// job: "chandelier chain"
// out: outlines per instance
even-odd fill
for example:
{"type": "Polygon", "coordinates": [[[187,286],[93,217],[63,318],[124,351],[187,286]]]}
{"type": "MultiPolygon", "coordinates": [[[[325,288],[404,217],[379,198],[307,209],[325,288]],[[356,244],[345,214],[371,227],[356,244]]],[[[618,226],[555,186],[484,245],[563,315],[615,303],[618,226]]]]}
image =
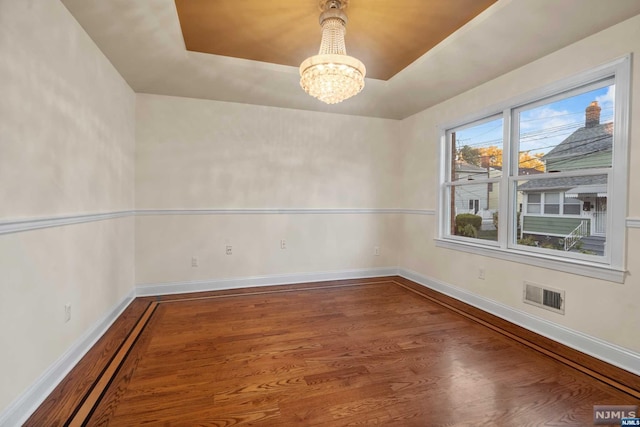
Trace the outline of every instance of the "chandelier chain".
{"type": "Polygon", "coordinates": [[[322,26],[322,36],[321,45],[319,50],[319,54],[331,54],[346,55],[346,48],[344,38],[346,31],[344,21],[338,18],[330,18],[323,21],[322,26]]]}

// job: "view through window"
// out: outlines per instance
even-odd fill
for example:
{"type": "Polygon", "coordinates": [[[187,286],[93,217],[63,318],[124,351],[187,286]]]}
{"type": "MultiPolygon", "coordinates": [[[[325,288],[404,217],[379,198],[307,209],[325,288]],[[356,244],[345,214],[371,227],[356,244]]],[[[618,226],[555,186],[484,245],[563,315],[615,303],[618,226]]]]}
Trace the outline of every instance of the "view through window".
{"type": "Polygon", "coordinates": [[[452,127],[443,133],[443,174],[440,213],[440,242],[451,242],[452,248],[463,248],[468,244],[508,253],[548,256],[564,260],[585,260],[619,267],[622,263],[623,244],[612,250],[612,232],[620,241],[624,240],[624,221],[612,222],[611,213],[623,219],[625,200],[616,189],[626,186],[625,156],[614,153],[625,151],[627,146],[624,130],[627,125],[628,103],[617,100],[616,91],[628,92],[628,78],[621,62],[593,74],[586,73],[582,85],[579,77],[552,86],[537,99],[502,108],[493,114],[452,127]],[[616,133],[621,119],[623,131],[616,133]]]}
{"type": "Polygon", "coordinates": [[[614,104],[615,86],[608,80],[580,93],[537,105],[516,110],[518,133],[518,171],[515,170],[519,219],[517,233],[517,244],[568,252],[604,256],[607,238],[606,201],[608,194],[608,174],[612,165],[614,104]]]}

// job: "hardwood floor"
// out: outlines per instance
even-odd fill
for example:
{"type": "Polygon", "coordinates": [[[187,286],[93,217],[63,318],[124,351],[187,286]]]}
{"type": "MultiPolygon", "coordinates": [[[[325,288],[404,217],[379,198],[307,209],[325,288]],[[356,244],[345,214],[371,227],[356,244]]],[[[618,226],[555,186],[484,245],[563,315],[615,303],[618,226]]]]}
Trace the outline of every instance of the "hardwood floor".
{"type": "Polygon", "coordinates": [[[391,425],[404,426],[534,426],[545,425],[584,426],[593,424],[593,404],[637,405],[640,400],[638,377],[566,348],[554,353],[547,348],[554,345],[533,334],[520,338],[514,325],[494,323],[490,316],[401,278],[390,277],[137,299],[89,354],[77,366],[27,422],[27,426],[76,425],[295,426],[391,425]]]}

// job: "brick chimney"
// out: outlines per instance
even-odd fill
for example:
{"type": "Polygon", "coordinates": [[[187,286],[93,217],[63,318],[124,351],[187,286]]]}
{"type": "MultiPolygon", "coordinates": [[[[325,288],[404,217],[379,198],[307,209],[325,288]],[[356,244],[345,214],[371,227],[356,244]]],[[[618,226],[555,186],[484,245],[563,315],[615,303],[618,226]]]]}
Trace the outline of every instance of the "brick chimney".
{"type": "Polygon", "coordinates": [[[585,120],[585,127],[589,128],[590,127],[594,127],[600,124],[600,117],[601,109],[598,105],[597,101],[593,101],[586,109],[585,120]]]}

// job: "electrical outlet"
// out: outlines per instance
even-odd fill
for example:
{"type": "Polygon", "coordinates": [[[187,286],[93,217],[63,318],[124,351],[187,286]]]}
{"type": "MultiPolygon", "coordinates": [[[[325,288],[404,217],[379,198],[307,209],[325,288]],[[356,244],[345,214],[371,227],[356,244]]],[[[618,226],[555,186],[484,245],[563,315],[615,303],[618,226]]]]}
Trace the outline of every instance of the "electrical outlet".
{"type": "Polygon", "coordinates": [[[380,254],[380,250],[379,246],[375,246],[374,249],[374,254],[375,256],[379,256],[380,254]]]}
{"type": "Polygon", "coordinates": [[[281,249],[285,249],[287,248],[286,244],[286,240],[282,239],[280,242],[280,245],[281,249]]]}
{"type": "Polygon", "coordinates": [[[194,267],[198,267],[199,265],[199,259],[196,257],[192,257],[191,260],[191,266],[194,267]]]}
{"type": "Polygon", "coordinates": [[[227,245],[226,248],[226,255],[232,255],[232,247],[231,245],[227,245]]]}
{"type": "Polygon", "coordinates": [[[71,317],[71,304],[69,303],[67,304],[65,304],[64,309],[65,310],[64,319],[65,323],[70,321],[71,317]]]}
{"type": "Polygon", "coordinates": [[[484,268],[480,268],[478,271],[478,279],[483,280],[485,279],[485,270],[484,268]]]}

